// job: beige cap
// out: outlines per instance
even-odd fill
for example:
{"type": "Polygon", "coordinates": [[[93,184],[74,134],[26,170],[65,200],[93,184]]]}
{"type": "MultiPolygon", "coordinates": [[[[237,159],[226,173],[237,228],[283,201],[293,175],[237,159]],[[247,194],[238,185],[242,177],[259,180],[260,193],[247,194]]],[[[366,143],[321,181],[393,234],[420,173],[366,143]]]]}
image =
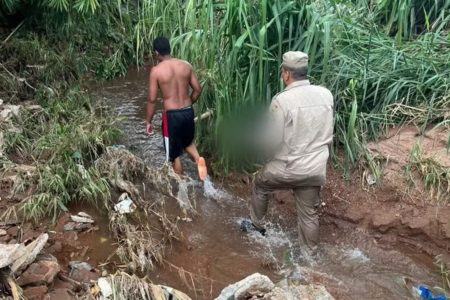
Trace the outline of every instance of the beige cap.
{"type": "Polygon", "coordinates": [[[286,67],[292,69],[297,69],[305,67],[309,66],[308,65],[308,56],[306,53],[299,51],[290,51],[283,54],[283,61],[281,65],[281,67],[286,67]]]}

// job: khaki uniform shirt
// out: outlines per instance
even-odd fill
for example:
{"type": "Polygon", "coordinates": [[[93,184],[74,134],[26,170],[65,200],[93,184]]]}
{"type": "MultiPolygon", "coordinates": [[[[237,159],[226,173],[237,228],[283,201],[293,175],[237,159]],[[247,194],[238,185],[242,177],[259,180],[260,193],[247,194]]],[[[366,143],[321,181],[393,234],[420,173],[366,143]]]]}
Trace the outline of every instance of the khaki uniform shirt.
{"type": "Polygon", "coordinates": [[[272,122],[270,138],[271,144],[275,146],[273,161],[266,165],[267,172],[273,166],[272,170],[282,174],[274,174],[286,180],[295,182],[299,186],[320,186],[325,183],[326,175],[326,166],[329,155],[329,149],[333,136],[333,96],[329,90],[320,86],[310,85],[309,80],[300,80],[292,83],[283,91],[273,97],[270,107],[270,113],[272,122]]]}

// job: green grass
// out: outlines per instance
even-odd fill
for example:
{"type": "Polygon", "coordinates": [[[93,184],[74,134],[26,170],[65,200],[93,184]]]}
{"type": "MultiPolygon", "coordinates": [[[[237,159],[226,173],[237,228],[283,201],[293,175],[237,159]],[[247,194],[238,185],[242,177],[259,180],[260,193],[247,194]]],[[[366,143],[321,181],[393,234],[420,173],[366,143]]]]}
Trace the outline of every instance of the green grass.
{"type": "Polygon", "coordinates": [[[406,168],[407,174],[409,174],[410,181],[414,183],[413,172],[419,175],[422,180],[425,187],[430,193],[431,197],[445,202],[449,200],[450,192],[450,170],[442,165],[433,157],[424,157],[420,144],[420,142],[417,142],[411,151],[410,160],[406,168]]]}
{"type": "MultiPolygon", "coordinates": [[[[57,98],[42,95],[40,101],[44,108],[42,112],[32,114],[24,111],[20,119],[14,120],[14,125],[22,131],[6,133],[5,137],[6,145],[5,152],[24,161],[36,166],[35,184],[31,184],[32,190],[21,202],[8,208],[3,217],[19,216],[21,218],[38,220],[49,215],[54,220],[61,210],[65,210],[70,201],[87,201],[94,204],[99,200],[106,200],[110,198],[109,187],[106,178],[102,177],[92,165],[93,161],[99,157],[107,145],[111,144],[117,137],[119,133],[116,127],[114,118],[105,116],[106,110],[99,106],[93,107],[89,99],[78,90],[71,90],[57,98]]],[[[4,164],[3,170],[7,171],[8,165],[4,164]]]]}

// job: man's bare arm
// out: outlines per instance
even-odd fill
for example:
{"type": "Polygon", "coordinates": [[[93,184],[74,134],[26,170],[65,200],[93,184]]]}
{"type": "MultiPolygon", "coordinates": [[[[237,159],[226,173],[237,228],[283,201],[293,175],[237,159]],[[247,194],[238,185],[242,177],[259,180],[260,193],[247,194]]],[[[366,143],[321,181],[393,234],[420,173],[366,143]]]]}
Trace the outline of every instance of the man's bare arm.
{"type": "Polygon", "coordinates": [[[191,96],[190,96],[192,103],[195,103],[201,94],[202,90],[200,83],[197,78],[194,72],[195,71],[191,71],[190,85],[193,90],[191,96]]]}
{"type": "Polygon", "coordinates": [[[157,94],[158,85],[157,81],[156,72],[154,68],[150,71],[149,82],[149,89],[147,101],[147,123],[151,123],[152,120],[155,113],[157,94]]]}

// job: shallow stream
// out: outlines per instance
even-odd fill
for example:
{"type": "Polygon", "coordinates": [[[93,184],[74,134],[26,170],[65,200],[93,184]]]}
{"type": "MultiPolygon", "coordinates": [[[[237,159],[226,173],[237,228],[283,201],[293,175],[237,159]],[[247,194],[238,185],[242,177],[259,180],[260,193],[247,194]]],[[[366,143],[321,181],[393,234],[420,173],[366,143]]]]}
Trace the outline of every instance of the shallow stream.
{"type": "MultiPolygon", "coordinates": [[[[413,298],[407,282],[439,286],[442,282],[430,257],[407,248],[399,249],[378,245],[368,233],[349,229],[348,232],[338,231],[333,226],[322,226],[320,251],[315,258],[305,258],[295,250],[296,226],[294,221],[283,227],[283,216],[279,214],[272,214],[266,238],[257,233],[243,234],[239,229],[239,222],[248,215],[246,196],[234,191],[231,186],[218,187],[217,183],[207,181],[204,185],[204,197],[196,200],[198,213],[191,222],[185,222],[180,226],[184,237],[179,241],[172,242],[165,254],[166,263],[155,270],[149,275],[156,283],[165,284],[186,292],[194,299],[212,299],[217,296],[222,288],[251,274],[257,272],[267,275],[275,282],[285,278],[297,267],[302,274],[311,273],[317,283],[323,283],[336,299],[409,299],[413,298]]],[[[130,150],[150,164],[158,167],[163,164],[165,157],[159,125],[156,127],[156,134],[150,138],[145,134],[145,116],[148,74],[146,69],[131,70],[127,76],[90,89],[92,94],[107,101],[124,120],[121,124],[125,134],[122,141],[130,150]]],[[[196,179],[195,166],[187,157],[182,157],[189,175],[196,179]]],[[[160,124],[160,114],[155,117],[154,124],[160,124]]]]}

